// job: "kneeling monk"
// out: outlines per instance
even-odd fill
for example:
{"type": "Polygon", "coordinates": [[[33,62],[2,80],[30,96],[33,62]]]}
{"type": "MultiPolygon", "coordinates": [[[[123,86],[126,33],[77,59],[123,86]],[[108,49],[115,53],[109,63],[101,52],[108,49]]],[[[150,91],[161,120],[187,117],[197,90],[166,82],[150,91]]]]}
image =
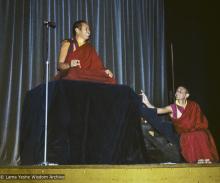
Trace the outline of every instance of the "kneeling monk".
{"type": "MultiPolygon", "coordinates": [[[[176,91],[175,95],[176,99],[175,103],[161,108],[156,108],[158,114],[162,114],[169,113],[175,128],[177,132],[180,136],[180,146],[183,157],[188,163],[210,163],[219,161],[219,157],[215,143],[213,138],[208,128],[208,121],[206,117],[197,103],[191,100],[188,100],[189,92],[187,88],[182,86],[179,86],[176,91]]],[[[147,107],[151,108],[155,108],[149,101],[146,95],[142,92],[143,102],[147,107]]]]}
{"type": "Polygon", "coordinates": [[[90,44],[88,42],[90,34],[90,28],[87,22],[83,20],[74,23],[73,28],[73,38],[71,39],[65,40],[62,42],[59,59],[58,67],[59,73],[55,77],[55,79],[77,80],[86,81],[90,81],[94,82],[112,84],[116,84],[116,82],[111,71],[105,68],[103,64],[94,47],[90,44]]]}

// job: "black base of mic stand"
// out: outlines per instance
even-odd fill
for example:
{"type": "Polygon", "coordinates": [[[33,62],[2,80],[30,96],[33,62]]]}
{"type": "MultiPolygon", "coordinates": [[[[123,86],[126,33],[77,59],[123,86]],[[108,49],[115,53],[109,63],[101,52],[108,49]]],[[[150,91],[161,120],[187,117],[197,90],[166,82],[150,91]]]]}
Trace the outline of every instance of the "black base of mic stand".
{"type": "Polygon", "coordinates": [[[42,162],[39,164],[36,165],[39,166],[55,166],[59,165],[59,164],[48,162],[42,162]]]}

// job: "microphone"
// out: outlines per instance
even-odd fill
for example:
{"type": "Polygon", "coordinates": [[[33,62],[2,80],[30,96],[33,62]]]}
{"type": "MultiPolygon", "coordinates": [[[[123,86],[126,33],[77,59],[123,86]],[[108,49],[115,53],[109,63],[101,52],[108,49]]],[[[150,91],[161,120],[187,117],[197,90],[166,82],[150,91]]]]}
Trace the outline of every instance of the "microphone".
{"type": "Polygon", "coordinates": [[[47,26],[48,27],[55,28],[56,27],[56,23],[52,21],[43,21],[43,24],[47,26]]]}

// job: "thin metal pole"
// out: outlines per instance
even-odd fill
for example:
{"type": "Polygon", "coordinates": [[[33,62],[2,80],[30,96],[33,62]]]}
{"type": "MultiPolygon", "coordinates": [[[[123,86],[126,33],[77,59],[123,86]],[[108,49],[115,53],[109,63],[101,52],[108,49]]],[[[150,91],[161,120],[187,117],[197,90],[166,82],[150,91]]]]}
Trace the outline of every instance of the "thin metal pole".
{"type": "Polygon", "coordinates": [[[174,62],[173,49],[173,45],[171,41],[171,62],[172,76],[172,91],[174,95],[175,91],[175,81],[174,68],[174,62]]]}
{"type": "Polygon", "coordinates": [[[45,131],[44,146],[44,163],[47,164],[47,140],[48,124],[48,90],[49,74],[49,62],[47,59],[46,64],[46,81],[45,88],[46,86],[45,91],[46,95],[45,96],[45,131]]]}

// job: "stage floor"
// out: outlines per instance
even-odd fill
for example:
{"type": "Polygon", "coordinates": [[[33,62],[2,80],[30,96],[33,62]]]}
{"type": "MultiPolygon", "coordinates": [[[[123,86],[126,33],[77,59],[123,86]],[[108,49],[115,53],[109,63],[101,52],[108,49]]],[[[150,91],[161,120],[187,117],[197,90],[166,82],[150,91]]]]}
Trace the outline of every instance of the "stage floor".
{"type": "Polygon", "coordinates": [[[61,165],[55,166],[26,166],[4,167],[0,167],[0,182],[14,182],[18,183],[23,182],[47,182],[70,183],[116,183],[120,182],[125,183],[180,183],[220,183],[220,164],[205,164],[201,165],[195,164],[148,164],[146,165],[69,165],[65,166],[61,165]]]}

